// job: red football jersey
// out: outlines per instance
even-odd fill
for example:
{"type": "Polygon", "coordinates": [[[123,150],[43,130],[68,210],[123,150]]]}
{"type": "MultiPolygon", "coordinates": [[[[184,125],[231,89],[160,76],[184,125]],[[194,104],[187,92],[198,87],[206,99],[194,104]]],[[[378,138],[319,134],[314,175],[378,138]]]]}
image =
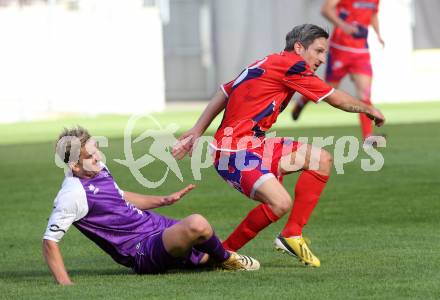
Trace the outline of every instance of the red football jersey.
{"type": "Polygon", "coordinates": [[[215,136],[214,146],[218,149],[235,150],[254,148],[258,146],[265,137],[265,133],[276,121],[279,114],[287,105],[295,92],[299,92],[307,98],[317,102],[331,94],[335,90],[319,78],[315,74],[301,57],[292,52],[284,51],[278,54],[272,54],[246,68],[236,79],[220,86],[228,99],[222,122],[215,136]]]}
{"type": "Polygon", "coordinates": [[[339,27],[335,27],[330,40],[330,46],[342,50],[354,52],[368,52],[368,45],[367,41],[368,33],[368,28],[371,22],[372,16],[378,12],[379,0],[364,0],[360,1],[356,0],[341,0],[336,7],[339,17],[348,23],[358,27],[358,33],[351,35],[347,34],[339,27]]]}

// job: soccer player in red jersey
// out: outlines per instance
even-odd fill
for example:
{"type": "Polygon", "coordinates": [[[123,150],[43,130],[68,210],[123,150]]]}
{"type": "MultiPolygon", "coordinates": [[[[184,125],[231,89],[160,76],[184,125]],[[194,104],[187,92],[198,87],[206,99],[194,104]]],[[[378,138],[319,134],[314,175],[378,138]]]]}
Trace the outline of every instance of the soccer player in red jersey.
{"type": "Polygon", "coordinates": [[[319,267],[320,260],[313,254],[302,236],[302,231],[317,203],[331,172],[332,157],[326,150],[306,144],[302,144],[287,138],[265,138],[265,133],[275,122],[280,112],[286,107],[294,93],[298,92],[315,102],[324,101],[337,108],[349,112],[364,113],[380,127],[386,120],[379,110],[352,97],[344,92],[334,89],[316,76],[314,72],[321,64],[325,63],[328,46],[328,33],[317,25],[305,24],[296,27],[286,35],[286,48],[280,53],[272,54],[246,68],[237,78],[221,86],[220,90],[216,93],[192,129],[182,135],[172,153],[178,159],[183,158],[187,152],[191,151],[196,141],[205,131],[213,120],[220,112],[224,111],[223,120],[215,136],[215,140],[210,146],[215,157],[214,165],[218,173],[224,180],[246,196],[262,203],[251,211],[223,243],[225,248],[232,251],[238,250],[257,235],[256,234],[291,210],[290,215],[284,228],[275,240],[275,247],[297,257],[304,264],[319,267]],[[295,189],[293,205],[291,197],[281,183],[283,176],[301,170],[295,189]]]}
{"type": "MultiPolygon", "coordinates": [[[[327,0],[322,7],[322,14],[335,26],[330,41],[325,80],[332,87],[337,88],[344,77],[349,74],[356,87],[357,97],[367,104],[371,104],[370,94],[371,96],[372,70],[367,40],[369,24],[374,29],[382,46],[384,45],[379,29],[378,10],[379,0],[327,0]]],[[[365,114],[360,113],[360,121],[363,140],[372,135],[373,129],[372,122],[365,114]]],[[[292,119],[297,120],[303,108],[308,101],[307,97],[300,97],[292,110],[292,119]]]]}

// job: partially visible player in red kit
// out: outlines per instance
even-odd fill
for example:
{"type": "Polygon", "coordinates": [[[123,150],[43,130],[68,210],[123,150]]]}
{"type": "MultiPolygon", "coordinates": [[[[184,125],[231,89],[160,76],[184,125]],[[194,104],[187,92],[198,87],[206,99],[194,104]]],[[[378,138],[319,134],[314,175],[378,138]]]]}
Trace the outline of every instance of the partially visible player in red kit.
{"type": "Polygon", "coordinates": [[[275,122],[279,114],[288,104],[293,94],[298,92],[315,102],[323,101],[339,109],[349,112],[366,113],[380,127],[384,122],[384,117],[377,109],[333,88],[317,77],[314,73],[321,64],[325,63],[328,46],[328,33],[317,25],[306,24],[297,26],[287,34],[285,50],[280,53],[272,54],[246,68],[236,79],[221,86],[220,90],[216,93],[192,129],[182,135],[172,152],[175,157],[180,159],[193,149],[194,144],[220,112],[224,111],[223,119],[210,147],[215,158],[214,165],[217,172],[226,182],[248,197],[262,203],[253,208],[224,242],[222,246],[231,251],[237,251],[252,239],[262,230],[285,214],[291,211],[285,226],[275,241],[275,247],[297,257],[303,264],[319,267],[321,262],[311,251],[302,235],[302,231],[314,209],[327,182],[332,169],[332,157],[326,150],[306,144],[301,144],[288,138],[266,138],[266,133],[275,122]],[[301,171],[295,189],[293,207],[291,197],[281,182],[284,175],[301,171]]]}
{"type": "MultiPolygon", "coordinates": [[[[357,93],[357,97],[367,104],[371,104],[370,94],[371,96],[372,69],[367,41],[368,33],[368,28],[370,24],[375,31],[382,46],[384,45],[379,29],[378,10],[379,0],[326,0],[321,9],[322,15],[328,19],[334,25],[334,29],[330,39],[325,81],[331,86],[337,88],[344,77],[348,74],[355,85],[357,93]]],[[[373,131],[372,121],[364,114],[360,114],[360,121],[363,140],[372,135],[373,131]]],[[[292,111],[292,118],[297,121],[304,106],[309,100],[302,96],[296,103],[292,111]]]]}

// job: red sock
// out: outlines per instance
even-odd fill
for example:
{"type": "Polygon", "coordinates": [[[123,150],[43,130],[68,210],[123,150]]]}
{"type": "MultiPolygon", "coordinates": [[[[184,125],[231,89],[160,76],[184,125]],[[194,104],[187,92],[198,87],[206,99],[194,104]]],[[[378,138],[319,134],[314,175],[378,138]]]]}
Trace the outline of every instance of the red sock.
{"type": "MultiPolygon", "coordinates": [[[[364,140],[373,134],[373,125],[372,120],[367,117],[366,114],[362,113],[360,115],[359,113],[361,128],[362,134],[363,140],[364,140]]],[[[368,104],[371,104],[371,100],[369,99],[367,99],[363,101],[368,104]]]]}
{"type": "Polygon", "coordinates": [[[295,197],[291,213],[285,226],[281,233],[282,237],[300,236],[302,233],[302,229],[307,222],[316,205],[329,177],[327,176],[321,175],[314,171],[309,170],[305,170],[300,175],[295,188],[295,197]]]}
{"type": "Polygon", "coordinates": [[[277,221],[279,217],[273,213],[273,212],[267,204],[260,204],[249,212],[248,214],[223,243],[223,247],[228,250],[232,251],[236,251],[244,246],[248,242],[252,239],[262,230],[272,223],[277,221]]]}
{"type": "Polygon", "coordinates": [[[364,113],[361,113],[360,115],[359,113],[361,126],[363,140],[364,140],[370,136],[372,135],[373,129],[372,120],[367,117],[364,113]]]}

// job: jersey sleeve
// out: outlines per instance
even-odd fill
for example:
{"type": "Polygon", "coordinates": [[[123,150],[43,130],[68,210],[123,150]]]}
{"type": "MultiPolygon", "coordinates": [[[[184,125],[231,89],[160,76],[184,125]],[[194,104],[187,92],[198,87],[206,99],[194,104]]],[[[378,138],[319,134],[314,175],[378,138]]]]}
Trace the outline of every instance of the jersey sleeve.
{"type": "Polygon", "coordinates": [[[43,239],[59,242],[72,224],[74,222],[79,220],[85,216],[88,212],[87,197],[86,199],[85,191],[80,189],[70,189],[64,190],[62,189],[58,194],[54,202],[53,210],[49,219],[47,227],[43,237],[43,239]]]}
{"type": "Polygon", "coordinates": [[[220,87],[222,91],[228,99],[230,94],[231,94],[234,81],[235,80],[233,80],[229,82],[221,85],[220,87]]]}
{"type": "Polygon", "coordinates": [[[315,102],[318,102],[327,97],[334,92],[334,89],[322,80],[311,71],[309,67],[304,61],[298,62],[288,70],[282,79],[284,85],[291,89],[300,93],[305,97],[315,102]]]}

